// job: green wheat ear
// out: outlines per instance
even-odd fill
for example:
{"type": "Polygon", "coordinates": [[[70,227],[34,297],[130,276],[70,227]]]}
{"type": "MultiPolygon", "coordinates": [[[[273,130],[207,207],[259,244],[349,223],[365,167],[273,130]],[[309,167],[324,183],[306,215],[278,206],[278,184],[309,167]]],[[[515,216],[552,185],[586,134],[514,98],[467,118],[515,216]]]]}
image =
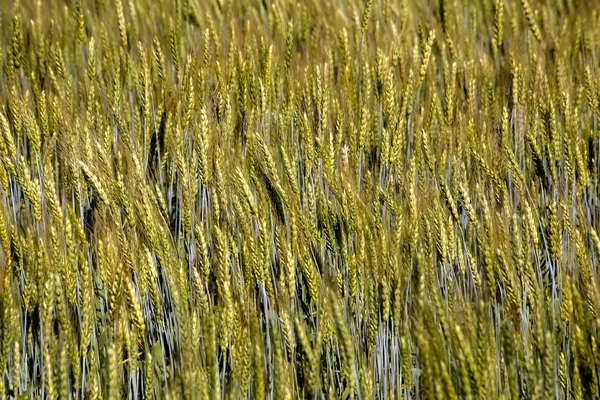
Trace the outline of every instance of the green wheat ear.
{"type": "Polygon", "coordinates": [[[23,59],[23,36],[21,28],[21,19],[19,14],[14,14],[12,21],[12,43],[11,41],[12,59],[13,65],[15,69],[19,69],[22,65],[23,59]]]}

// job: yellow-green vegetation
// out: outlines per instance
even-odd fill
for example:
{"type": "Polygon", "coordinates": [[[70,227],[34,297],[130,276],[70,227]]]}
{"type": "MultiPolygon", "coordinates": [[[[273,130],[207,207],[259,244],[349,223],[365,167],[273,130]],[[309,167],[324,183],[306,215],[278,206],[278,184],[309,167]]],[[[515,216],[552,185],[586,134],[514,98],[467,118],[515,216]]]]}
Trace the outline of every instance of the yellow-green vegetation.
{"type": "Polygon", "coordinates": [[[600,2],[577,0],[304,0],[0,0],[0,397],[22,399],[428,399],[590,399],[599,397],[600,347],[600,237],[600,137],[597,124],[600,113],[600,2]]]}

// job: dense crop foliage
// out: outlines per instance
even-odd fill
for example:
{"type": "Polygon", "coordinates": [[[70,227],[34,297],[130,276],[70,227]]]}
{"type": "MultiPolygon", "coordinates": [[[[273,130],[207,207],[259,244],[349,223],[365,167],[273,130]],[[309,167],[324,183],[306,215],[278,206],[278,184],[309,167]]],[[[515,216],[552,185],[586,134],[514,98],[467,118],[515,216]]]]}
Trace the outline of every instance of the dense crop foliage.
{"type": "Polygon", "coordinates": [[[600,138],[597,119],[600,115],[600,3],[580,0],[275,0],[0,0],[0,393],[3,398],[36,399],[217,399],[560,398],[598,398],[600,374],[600,237],[600,138]]]}

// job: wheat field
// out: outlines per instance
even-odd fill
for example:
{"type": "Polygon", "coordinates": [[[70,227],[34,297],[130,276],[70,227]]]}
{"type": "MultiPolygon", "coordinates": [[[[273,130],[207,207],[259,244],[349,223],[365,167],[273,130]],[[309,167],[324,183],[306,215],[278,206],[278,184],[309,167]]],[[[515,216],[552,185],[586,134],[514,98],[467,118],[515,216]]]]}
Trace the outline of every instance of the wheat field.
{"type": "Polygon", "coordinates": [[[10,399],[563,399],[597,399],[600,395],[600,233],[600,76],[600,2],[577,0],[0,0],[0,397],[10,399]]]}

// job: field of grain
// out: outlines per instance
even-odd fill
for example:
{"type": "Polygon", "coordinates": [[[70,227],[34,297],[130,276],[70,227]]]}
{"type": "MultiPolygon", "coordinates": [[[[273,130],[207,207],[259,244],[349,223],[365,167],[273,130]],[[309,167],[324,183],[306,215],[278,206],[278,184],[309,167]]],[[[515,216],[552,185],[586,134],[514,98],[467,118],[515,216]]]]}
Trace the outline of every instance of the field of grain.
{"type": "Polygon", "coordinates": [[[451,399],[592,399],[600,397],[600,203],[600,2],[575,0],[0,0],[0,398],[21,399],[451,399]]]}

